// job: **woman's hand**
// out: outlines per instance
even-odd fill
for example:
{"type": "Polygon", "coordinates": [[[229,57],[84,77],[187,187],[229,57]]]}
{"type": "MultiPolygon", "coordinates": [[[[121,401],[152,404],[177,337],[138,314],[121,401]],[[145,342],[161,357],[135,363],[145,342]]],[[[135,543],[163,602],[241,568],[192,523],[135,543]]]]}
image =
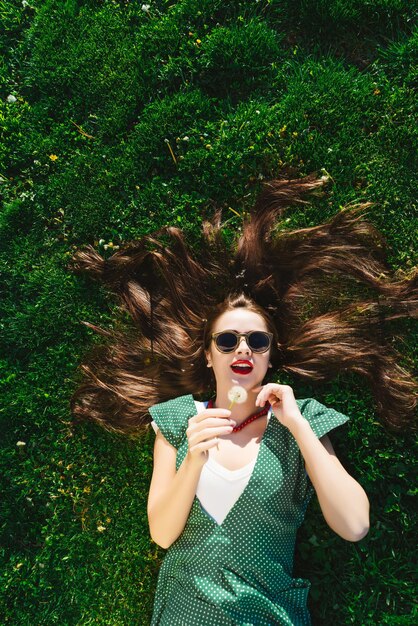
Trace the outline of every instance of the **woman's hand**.
{"type": "Polygon", "coordinates": [[[194,461],[203,466],[208,457],[208,450],[218,444],[218,437],[222,435],[230,434],[236,423],[232,420],[228,419],[231,414],[231,410],[216,408],[211,409],[206,409],[197,415],[189,419],[188,426],[186,433],[189,447],[188,454],[189,458],[194,461]]]}
{"type": "Polygon", "coordinates": [[[273,383],[269,383],[263,386],[255,388],[251,391],[258,393],[255,403],[258,406],[263,407],[267,401],[270,403],[279,422],[291,430],[293,426],[305,421],[297,405],[294,395],[293,390],[290,386],[273,383]]]}

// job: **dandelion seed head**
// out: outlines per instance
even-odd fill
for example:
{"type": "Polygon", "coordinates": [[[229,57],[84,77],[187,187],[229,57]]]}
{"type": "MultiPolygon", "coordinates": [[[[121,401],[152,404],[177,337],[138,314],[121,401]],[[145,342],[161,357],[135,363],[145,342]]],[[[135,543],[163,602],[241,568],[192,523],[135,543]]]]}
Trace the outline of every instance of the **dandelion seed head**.
{"type": "Polygon", "coordinates": [[[247,391],[243,387],[239,385],[234,385],[236,386],[231,387],[228,392],[228,398],[231,403],[241,404],[245,402],[246,401],[248,396],[247,391]]]}

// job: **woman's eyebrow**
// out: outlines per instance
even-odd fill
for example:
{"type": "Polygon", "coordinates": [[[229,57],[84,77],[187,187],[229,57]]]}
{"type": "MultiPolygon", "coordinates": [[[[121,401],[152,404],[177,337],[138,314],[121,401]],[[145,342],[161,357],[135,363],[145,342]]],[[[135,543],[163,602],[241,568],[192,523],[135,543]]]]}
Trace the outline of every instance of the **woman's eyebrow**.
{"type": "Polygon", "coordinates": [[[238,334],[245,334],[251,332],[267,332],[265,331],[257,331],[251,330],[245,331],[241,331],[230,329],[226,329],[228,330],[220,331],[221,332],[234,332],[238,334]]]}

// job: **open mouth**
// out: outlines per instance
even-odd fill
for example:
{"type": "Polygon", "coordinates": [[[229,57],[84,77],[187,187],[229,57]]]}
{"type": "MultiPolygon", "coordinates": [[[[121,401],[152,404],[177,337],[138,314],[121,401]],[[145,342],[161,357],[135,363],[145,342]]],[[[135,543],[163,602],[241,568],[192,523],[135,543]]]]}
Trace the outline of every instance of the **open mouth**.
{"type": "Polygon", "coordinates": [[[236,374],[245,375],[247,375],[251,373],[253,369],[253,364],[249,361],[244,360],[240,360],[233,363],[231,366],[232,371],[236,374]]]}

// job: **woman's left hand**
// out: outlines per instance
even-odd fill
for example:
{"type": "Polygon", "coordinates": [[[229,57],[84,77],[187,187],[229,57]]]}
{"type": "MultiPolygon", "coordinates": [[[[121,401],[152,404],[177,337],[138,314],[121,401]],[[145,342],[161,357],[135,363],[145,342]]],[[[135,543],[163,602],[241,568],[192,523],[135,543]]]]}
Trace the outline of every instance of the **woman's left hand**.
{"type": "Polygon", "coordinates": [[[292,388],[287,385],[282,385],[275,383],[269,383],[263,386],[255,388],[251,391],[258,393],[255,403],[258,406],[263,407],[267,401],[270,403],[279,422],[289,429],[298,424],[305,421],[297,405],[292,388]]]}

